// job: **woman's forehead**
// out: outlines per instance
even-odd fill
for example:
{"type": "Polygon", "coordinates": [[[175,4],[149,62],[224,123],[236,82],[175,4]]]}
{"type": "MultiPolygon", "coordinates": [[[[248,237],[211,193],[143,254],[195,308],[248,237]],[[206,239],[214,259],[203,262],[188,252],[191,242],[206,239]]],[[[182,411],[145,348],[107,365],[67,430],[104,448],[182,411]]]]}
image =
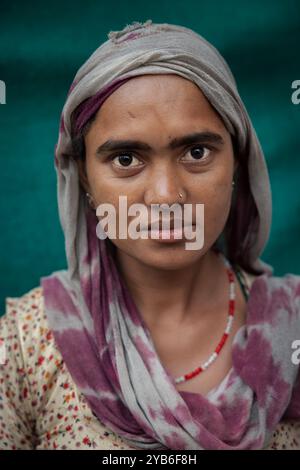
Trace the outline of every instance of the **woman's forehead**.
{"type": "Polygon", "coordinates": [[[147,77],[145,81],[136,86],[133,80],[128,81],[109,96],[100,108],[96,116],[93,126],[99,128],[103,133],[107,129],[118,133],[141,130],[146,131],[152,126],[160,126],[161,132],[171,132],[171,128],[176,128],[176,134],[191,131],[191,127],[198,130],[204,128],[211,127],[213,131],[226,132],[222,119],[196,84],[180,77],[178,81],[172,77],[164,75],[161,81],[147,77]]]}
{"type": "Polygon", "coordinates": [[[174,103],[179,99],[183,101],[198,97],[198,100],[207,101],[201,89],[192,81],[175,74],[162,74],[150,75],[148,74],[135,77],[132,78],[123,84],[108,97],[103,104],[103,107],[108,104],[120,105],[124,103],[125,104],[145,103],[150,104],[159,101],[174,103]]]}

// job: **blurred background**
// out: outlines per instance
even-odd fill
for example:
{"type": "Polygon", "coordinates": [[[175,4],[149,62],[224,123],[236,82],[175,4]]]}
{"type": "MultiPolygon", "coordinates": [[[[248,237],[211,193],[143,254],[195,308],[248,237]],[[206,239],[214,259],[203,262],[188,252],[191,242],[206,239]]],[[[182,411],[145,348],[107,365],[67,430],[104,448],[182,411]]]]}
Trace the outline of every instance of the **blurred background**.
{"type": "Polygon", "coordinates": [[[246,2],[238,1],[164,0],[148,2],[142,0],[109,2],[90,0],[71,1],[53,0],[49,2],[20,1],[8,2],[2,0],[0,4],[0,79],[6,83],[6,104],[0,106],[0,156],[1,162],[0,207],[1,211],[0,256],[0,316],[5,311],[5,297],[16,297],[39,285],[40,277],[66,267],[63,234],[59,223],[56,194],[56,176],[54,166],[54,148],[57,140],[60,115],[70,85],[78,69],[97,47],[106,40],[109,30],[120,30],[133,21],[165,22],[186,26],[196,31],[217,47],[230,66],[236,79],[239,91],[254,125],[264,151],[271,179],[273,203],[273,220],[270,240],[262,256],[263,260],[273,265],[275,274],[279,276],[289,273],[300,274],[300,106],[292,103],[292,82],[300,78],[300,0],[270,1],[257,0],[246,2]]]}

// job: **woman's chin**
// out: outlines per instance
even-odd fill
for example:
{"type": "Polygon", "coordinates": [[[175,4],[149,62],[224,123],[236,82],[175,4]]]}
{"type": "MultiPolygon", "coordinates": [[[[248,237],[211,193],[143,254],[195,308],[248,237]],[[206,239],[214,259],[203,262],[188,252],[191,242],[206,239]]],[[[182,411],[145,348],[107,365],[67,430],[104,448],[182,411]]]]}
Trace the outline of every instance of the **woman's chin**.
{"type": "Polygon", "coordinates": [[[132,256],[137,260],[144,264],[154,268],[165,270],[174,270],[186,268],[191,265],[199,259],[203,250],[186,250],[183,243],[179,244],[159,244],[159,246],[154,245],[141,247],[133,251],[132,256]]]}

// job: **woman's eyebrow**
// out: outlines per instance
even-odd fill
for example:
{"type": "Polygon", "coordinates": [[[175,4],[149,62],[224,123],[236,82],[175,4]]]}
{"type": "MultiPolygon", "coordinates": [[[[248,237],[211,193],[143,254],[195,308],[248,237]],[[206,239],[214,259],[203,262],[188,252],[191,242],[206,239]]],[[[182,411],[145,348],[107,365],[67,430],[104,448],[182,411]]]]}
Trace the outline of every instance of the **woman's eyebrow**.
{"type": "MultiPolygon", "coordinates": [[[[203,143],[209,143],[221,145],[225,143],[223,138],[220,134],[210,131],[206,131],[202,132],[198,132],[175,138],[170,141],[167,147],[172,150],[179,147],[190,144],[202,142],[203,143]]],[[[136,149],[141,150],[151,151],[153,149],[146,143],[141,141],[135,140],[117,140],[109,139],[98,147],[96,151],[96,155],[99,155],[108,151],[136,149]]]]}

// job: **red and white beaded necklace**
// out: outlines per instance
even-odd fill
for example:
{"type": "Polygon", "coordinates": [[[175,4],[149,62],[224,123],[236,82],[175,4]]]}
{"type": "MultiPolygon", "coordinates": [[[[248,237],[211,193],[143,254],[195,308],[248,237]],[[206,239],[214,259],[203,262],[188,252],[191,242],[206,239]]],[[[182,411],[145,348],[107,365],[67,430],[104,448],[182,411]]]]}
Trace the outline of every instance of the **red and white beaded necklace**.
{"type": "Polygon", "coordinates": [[[231,330],[235,311],[235,290],[234,273],[231,265],[222,252],[218,251],[218,254],[224,262],[228,277],[229,281],[229,309],[228,313],[227,324],[224,332],[220,341],[212,354],[205,363],[202,364],[193,371],[182,376],[176,378],[174,383],[181,383],[193,378],[205,370],[215,361],[223,347],[228,337],[231,330]]]}

